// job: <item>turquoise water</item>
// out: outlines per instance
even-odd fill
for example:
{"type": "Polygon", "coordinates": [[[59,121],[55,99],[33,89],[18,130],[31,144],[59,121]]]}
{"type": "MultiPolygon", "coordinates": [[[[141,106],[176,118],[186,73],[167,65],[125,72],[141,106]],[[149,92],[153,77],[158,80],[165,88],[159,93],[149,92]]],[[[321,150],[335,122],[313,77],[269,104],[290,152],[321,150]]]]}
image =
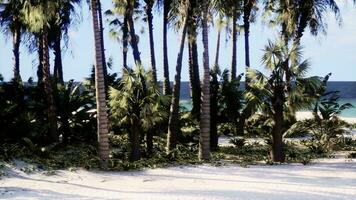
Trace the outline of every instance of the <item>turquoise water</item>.
{"type": "Polygon", "coordinates": [[[346,103],[350,103],[355,107],[346,110],[342,112],[341,117],[348,117],[352,118],[350,117],[355,118],[356,116],[356,99],[342,99],[339,101],[340,105],[346,103]]]}
{"type": "MultiPolygon", "coordinates": [[[[356,118],[356,99],[341,99],[339,102],[340,106],[341,105],[345,103],[350,103],[355,107],[346,110],[342,112],[340,116],[343,117],[352,118],[356,118]]],[[[181,100],[180,103],[181,107],[184,107],[184,109],[189,110],[193,109],[192,108],[192,104],[190,100],[181,100]]]]}

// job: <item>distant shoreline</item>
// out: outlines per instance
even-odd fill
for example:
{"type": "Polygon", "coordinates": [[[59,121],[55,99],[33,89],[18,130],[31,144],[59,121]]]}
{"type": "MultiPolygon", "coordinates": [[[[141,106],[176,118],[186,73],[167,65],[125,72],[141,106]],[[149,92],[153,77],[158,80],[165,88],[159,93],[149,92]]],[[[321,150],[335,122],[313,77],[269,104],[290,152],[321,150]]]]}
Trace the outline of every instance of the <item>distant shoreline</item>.
{"type": "MultiPolygon", "coordinates": [[[[313,116],[312,112],[304,111],[300,112],[297,112],[296,114],[297,120],[301,120],[314,118],[313,117],[313,116]]],[[[339,118],[347,122],[352,124],[356,123],[356,118],[354,117],[341,117],[339,118]]]]}

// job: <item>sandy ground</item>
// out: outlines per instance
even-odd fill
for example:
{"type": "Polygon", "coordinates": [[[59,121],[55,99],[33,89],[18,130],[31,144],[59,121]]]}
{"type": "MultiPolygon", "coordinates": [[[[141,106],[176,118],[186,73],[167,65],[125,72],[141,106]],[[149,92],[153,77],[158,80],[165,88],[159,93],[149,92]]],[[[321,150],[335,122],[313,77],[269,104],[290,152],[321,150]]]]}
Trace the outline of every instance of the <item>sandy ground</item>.
{"type": "MultiPolygon", "coordinates": [[[[162,169],[153,169],[136,172],[105,172],[80,170],[62,170],[53,172],[37,171],[27,175],[23,169],[32,167],[22,162],[16,162],[16,166],[8,166],[4,169],[8,176],[0,178],[0,199],[27,200],[40,200],[63,199],[69,200],[132,199],[150,199],[154,200],[167,199],[216,199],[267,200],[272,199],[285,200],[324,200],[335,199],[356,200],[356,160],[348,159],[338,155],[335,159],[327,159],[317,160],[313,164],[305,166],[299,164],[277,165],[273,166],[265,165],[256,165],[245,168],[231,165],[218,167],[203,165],[192,167],[177,167],[162,169]]],[[[228,138],[221,138],[221,144],[228,144],[228,138]]]]}
{"type": "Polygon", "coordinates": [[[276,199],[281,200],[288,199],[295,200],[300,199],[307,200],[342,199],[349,200],[356,199],[356,161],[341,159],[321,160],[316,164],[305,166],[296,164],[272,166],[260,165],[244,168],[237,166],[214,167],[206,165],[194,167],[176,167],[172,168],[147,170],[139,172],[89,172],[84,170],[70,171],[57,171],[55,175],[47,175],[41,171],[28,175],[14,167],[10,172],[11,177],[0,180],[0,199],[16,199],[20,200],[29,199],[43,200],[54,199],[65,199],[69,200],[80,199],[86,200],[111,199],[150,199],[154,200],[165,199],[239,199],[243,200],[254,199],[276,199]]]}

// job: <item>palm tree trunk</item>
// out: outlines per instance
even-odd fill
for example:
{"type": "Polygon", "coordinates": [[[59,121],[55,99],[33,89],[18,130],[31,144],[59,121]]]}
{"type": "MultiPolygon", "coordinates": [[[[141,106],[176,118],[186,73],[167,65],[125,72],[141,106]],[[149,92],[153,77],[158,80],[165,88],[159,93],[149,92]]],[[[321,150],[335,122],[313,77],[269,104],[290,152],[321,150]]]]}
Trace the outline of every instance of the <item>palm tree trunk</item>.
{"type": "Polygon", "coordinates": [[[128,19],[128,27],[131,40],[130,41],[131,46],[133,50],[133,54],[134,60],[136,65],[140,65],[141,63],[140,53],[139,51],[137,38],[134,25],[132,14],[128,19]]]}
{"type": "Polygon", "coordinates": [[[59,33],[58,31],[56,38],[54,45],[54,53],[55,57],[54,64],[54,73],[55,77],[59,80],[60,83],[64,83],[63,76],[63,69],[62,60],[61,43],[61,32],[59,29],[59,33]]]}
{"type": "MultiPolygon", "coordinates": [[[[244,0],[244,18],[243,16],[244,24],[244,30],[245,48],[245,66],[246,70],[245,71],[247,75],[247,73],[250,67],[250,46],[249,42],[250,26],[250,18],[252,7],[253,6],[251,2],[251,0],[244,0]]],[[[248,85],[250,81],[246,75],[245,86],[245,89],[248,89],[248,85]]]]}
{"type": "Polygon", "coordinates": [[[171,103],[169,120],[168,124],[167,145],[167,154],[169,154],[172,149],[175,148],[177,141],[178,124],[179,104],[180,95],[181,77],[182,62],[183,58],[184,47],[187,29],[187,19],[185,19],[183,30],[181,37],[180,47],[177,59],[176,68],[176,72],[174,84],[173,89],[173,95],[171,103]]]}
{"type": "Polygon", "coordinates": [[[126,70],[127,66],[128,68],[127,64],[127,60],[128,44],[128,18],[127,14],[125,14],[123,24],[123,30],[122,28],[123,34],[123,41],[122,39],[123,45],[123,52],[122,50],[123,58],[123,66],[126,70]]]}
{"type": "Polygon", "coordinates": [[[234,12],[232,20],[233,22],[232,39],[232,55],[231,72],[231,80],[235,80],[237,75],[237,14],[238,13],[234,12]]]}
{"type": "Polygon", "coordinates": [[[219,62],[220,46],[221,34],[221,30],[218,30],[217,41],[216,51],[215,60],[215,64],[213,65],[218,66],[219,66],[219,62]]]}
{"type": "Polygon", "coordinates": [[[153,151],[153,135],[154,129],[150,130],[146,133],[146,144],[147,152],[147,156],[151,156],[153,151]]]}
{"type": "Polygon", "coordinates": [[[21,29],[17,27],[13,33],[13,59],[14,67],[13,65],[14,80],[19,82],[21,81],[20,70],[20,52],[21,34],[21,29]]]}
{"type": "Polygon", "coordinates": [[[273,162],[283,162],[285,161],[285,157],[283,147],[284,149],[283,140],[283,131],[284,117],[283,106],[284,102],[283,101],[283,97],[278,96],[283,93],[283,88],[281,87],[276,89],[275,93],[277,96],[275,102],[273,102],[274,112],[273,116],[274,124],[272,132],[272,145],[271,158],[273,162]]]}
{"type": "Polygon", "coordinates": [[[108,126],[108,120],[106,104],[106,99],[105,84],[103,64],[103,51],[101,43],[103,39],[101,36],[98,18],[97,0],[91,0],[92,13],[93,29],[95,44],[95,85],[96,93],[97,115],[97,129],[98,133],[99,153],[101,161],[100,163],[102,168],[107,168],[108,161],[109,157],[108,126]]]}
{"type": "Polygon", "coordinates": [[[141,156],[140,143],[140,130],[138,124],[140,123],[139,120],[134,120],[132,124],[134,124],[133,125],[131,129],[131,135],[130,139],[131,149],[130,161],[136,161],[140,160],[141,156]]]}
{"type": "Polygon", "coordinates": [[[150,0],[145,0],[146,4],[146,11],[147,19],[149,34],[150,51],[151,61],[151,65],[153,80],[156,85],[157,82],[157,77],[156,66],[155,51],[154,44],[153,25],[153,19],[152,10],[154,1],[150,0]]]}
{"type": "Polygon", "coordinates": [[[168,27],[168,17],[171,1],[172,0],[164,0],[164,4],[163,25],[163,69],[164,75],[163,90],[163,94],[165,95],[169,95],[172,93],[170,84],[169,71],[168,51],[167,39],[168,27]]]}
{"type": "Polygon", "coordinates": [[[202,92],[202,103],[201,110],[200,129],[199,152],[199,160],[210,160],[210,77],[209,60],[209,56],[208,33],[208,2],[204,0],[203,6],[202,35],[204,49],[203,56],[204,74],[202,92]]]}
{"type": "Polygon", "coordinates": [[[37,83],[39,87],[42,84],[43,80],[43,36],[40,34],[38,37],[38,56],[39,62],[37,70],[37,75],[38,81],[37,83]]]}
{"type": "Polygon", "coordinates": [[[57,132],[57,123],[56,112],[53,94],[53,90],[51,82],[50,69],[49,55],[48,36],[48,30],[47,26],[44,26],[42,32],[42,39],[43,57],[42,62],[43,78],[44,90],[46,97],[47,108],[47,112],[49,128],[49,138],[51,143],[54,142],[58,142],[59,138],[57,132]]]}
{"type": "Polygon", "coordinates": [[[191,95],[193,104],[192,111],[191,110],[192,115],[198,119],[199,119],[200,114],[201,96],[201,89],[199,73],[198,54],[197,46],[195,36],[192,37],[194,38],[190,38],[189,41],[189,74],[191,90],[191,95]]]}
{"type": "Polygon", "coordinates": [[[217,131],[218,117],[218,92],[219,88],[218,73],[217,75],[218,69],[218,65],[215,65],[214,67],[215,69],[213,70],[211,84],[211,110],[210,117],[211,115],[211,120],[210,124],[211,124],[210,130],[211,128],[210,139],[210,147],[212,151],[214,151],[218,150],[218,135],[217,131]]]}
{"type": "Polygon", "coordinates": [[[100,0],[97,1],[98,16],[100,32],[101,38],[102,38],[101,43],[102,54],[103,68],[104,78],[105,82],[105,86],[107,87],[107,83],[106,78],[108,74],[106,63],[105,50],[104,41],[104,37],[103,33],[104,31],[102,15],[102,11],[101,4],[100,0]]]}

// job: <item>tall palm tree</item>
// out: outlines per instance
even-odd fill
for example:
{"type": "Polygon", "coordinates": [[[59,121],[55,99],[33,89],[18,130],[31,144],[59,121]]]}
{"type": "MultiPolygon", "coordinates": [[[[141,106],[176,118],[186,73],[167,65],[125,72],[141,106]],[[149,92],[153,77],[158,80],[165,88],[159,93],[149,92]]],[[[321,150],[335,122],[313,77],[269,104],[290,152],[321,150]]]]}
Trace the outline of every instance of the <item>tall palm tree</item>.
{"type": "Polygon", "coordinates": [[[155,52],[154,43],[153,24],[153,16],[152,11],[155,0],[144,0],[146,4],[145,9],[147,20],[148,27],[149,33],[150,54],[151,60],[151,66],[153,78],[154,82],[157,83],[157,76],[156,63],[155,52]]]}
{"type": "Polygon", "coordinates": [[[0,26],[3,27],[4,32],[6,32],[11,33],[13,41],[13,76],[14,80],[19,81],[21,81],[20,70],[20,50],[21,38],[24,28],[24,24],[21,18],[21,10],[23,7],[23,0],[19,1],[11,0],[12,1],[5,2],[0,4],[0,26]]]}
{"type": "Polygon", "coordinates": [[[184,47],[187,30],[188,17],[184,16],[184,20],[182,33],[180,42],[180,46],[177,58],[176,67],[176,71],[173,88],[172,98],[170,108],[170,112],[168,125],[167,144],[166,148],[167,152],[168,155],[172,149],[175,148],[177,141],[178,126],[179,106],[180,95],[181,79],[182,60],[183,60],[184,47]]]}
{"type": "Polygon", "coordinates": [[[66,42],[68,41],[68,32],[69,28],[73,25],[73,19],[75,15],[75,6],[80,4],[82,0],[59,0],[58,3],[58,7],[56,11],[56,15],[55,19],[51,22],[50,33],[50,45],[53,49],[55,57],[54,62],[54,75],[62,84],[64,81],[63,75],[62,52],[62,39],[66,42]]]}
{"type": "Polygon", "coordinates": [[[197,34],[198,16],[199,8],[197,0],[189,0],[188,19],[188,38],[189,60],[189,73],[191,92],[192,99],[193,105],[191,112],[193,116],[199,119],[200,112],[201,96],[201,89],[199,73],[198,53],[197,38],[197,34]]]}
{"type": "Polygon", "coordinates": [[[209,64],[208,31],[209,27],[208,26],[209,1],[203,1],[202,16],[202,36],[204,49],[203,56],[204,76],[203,76],[202,99],[201,113],[200,124],[200,129],[199,150],[199,160],[206,160],[210,159],[210,69],[209,64]]]}
{"type": "Polygon", "coordinates": [[[169,95],[172,93],[170,84],[169,71],[168,49],[168,43],[167,38],[168,34],[169,12],[171,8],[172,0],[162,0],[163,2],[163,69],[164,75],[163,88],[163,92],[165,95],[169,95]]]}
{"type": "Polygon", "coordinates": [[[134,13],[135,15],[136,10],[139,6],[139,2],[136,0],[113,0],[114,7],[111,11],[107,11],[106,14],[110,15],[117,14],[124,17],[123,23],[119,22],[119,20],[118,19],[114,19],[111,23],[111,25],[121,25],[123,33],[123,44],[124,68],[128,67],[127,66],[127,62],[126,58],[127,52],[127,45],[129,41],[132,48],[133,56],[135,64],[141,64],[141,58],[139,49],[138,44],[138,39],[136,34],[134,18],[134,13]]]}
{"type": "Polygon", "coordinates": [[[295,6],[296,13],[295,16],[295,22],[296,26],[295,30],[294,39],[295,43],[299,44],[302,37],[307,27],[309,27],[311,34],[315,36],[320,32],[326,33],[327,24],[325,23],[328,12],[331,11],[335,16],[337,21],[341,24],[341,17],[340,10],[338,6],[336,1],[332,0],[307,0],[303,1],[298,1],[295,6]]]}
{"type": "MultiPolygon", "coordinates": [[[[107,69],[106,58],[105,54],[105,50],[104,39],[102,39],[101,42],[102,55],[103,69],[105,84],[106,88],[108,87],[106,78],[108,74],[107,69]]],[[[102,11],[102,6],[100,1],[98,1],[98,8],[97,6],[98,12],[99,28],[100,28],[101,38],[104,38],[103,32],[104,32],[103,22],[102,11]]]]}
{"type": "Polygon", "coordinates": [[[232,80],[236,79],[237,75],[237,40],[239,29],[237,22],[240,17],[241,17],[242,13],[242,0],[229,0],[223,1],[215,0],[214,2],[214,6],[218,13],[220,13],[228,18],[230,18],[232,22],[232,49],[231,70],[231,80],[232,80]]]}
{"type": "MultiPolygon", "coordinates": [[[[250,67],[250,45],[249,41],[250,29],[250,25],[252,17],[253,17],[252,14],[254,8],[258,2],[258,0],[244,0],[243,14],[244,28],[245,49],[245,63],[246,73],[250,67]]],[[[245,88],[247,88],[249,80],[248,81],[248,77],[246,77],[245,84],[245,88]]]]}
{"type": "Polygon", "coordinates": [[[219,59],[220,51],[221,35],[221,31],[223,27],[224,23],[225,25],[224,20],[222,14],[220,13],[217,20],[215,24],[216,24],[217,29],[218,33],[217,37],[216,50],[214,66],[219,66],[219,59]]]}
{"type": "Polygon", "coordinates": [[[102,40],[103,40],[99,24],[98,11],[99,13],[98,7],[98,3],[100,3],[100,0],[91,0],[91,10],[92,14],[93,28],[95,44],[95,83],[96,93],[97,115],[97,125],[99,148],[99,153],[101,161],[101,167],[106,169],[108,162],[109,157],[108,126],[108,120],[106,104],[106,100],[105,83],[103,65],[103,57],[102,40]]]}
{"type": "Polygon", "coordinates": [[[59,142],[59,136],[57,133],[57,124],[56,111],[53,94],[52,87],[50,71],[49,52],[49,43],[48,39],[49,33],[49,28],[48,24],[55,18],[56,10],[58,6],[57,1],[48,1],[42,0],[37,2],[25,1],[24,6],[22,10],[24,21],[30,32],[40,35],[39,49],[42,49],[41,55],[42,57],[41,61],[42,71],[42,81],[46,98],[47,109],[46,111],[48,119],[49,129],[49,142],[59,142]]]}

